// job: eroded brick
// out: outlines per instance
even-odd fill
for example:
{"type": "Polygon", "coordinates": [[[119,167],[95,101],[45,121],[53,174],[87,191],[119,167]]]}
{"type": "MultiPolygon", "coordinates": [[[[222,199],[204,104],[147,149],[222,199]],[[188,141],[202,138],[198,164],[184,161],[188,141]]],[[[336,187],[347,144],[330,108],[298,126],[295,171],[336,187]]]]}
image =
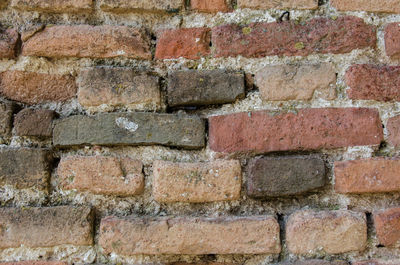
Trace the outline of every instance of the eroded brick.
{"type": "Polygon", "coordinates": [[[191,8],[198,11],[203,12],[211,12],[209,13],[218,12],[228,12],[232,9],[229,3],[227,2],[230,0],[191,0],[191,8]]]}
{"type": "Polygon", "coordinates": [[[335,9],[342,11],[363,11],[374,12],[395,13],[400,13],[400,3],[396,0],[354,0],[350,1],[346,0],[331,0],[330,3],[335,9]]]}
{"type": "Polygon", "coordinates": [[[90,12],[93,7],[93,0],[11,0],[11,7],[22,10],[30,11],[53,12],[59,13],[70,12],[90,12]]]}
{"type": "Polygon", "coordinates": [[[280,9],[317,9],[318,7],[318,1],[316,0],[238,0],[238,6],[241,8],[265,9],[269,9],[273,8],[280,9]]]}
{"type": "Polygon", "coordinates": [[[388,56],[394,59],[399,59],[400,57],[400,27],[399,22],[394,22],[396,23],[389,23],[385,28],[384,32],[385,48],[387,56],[388,56]]]}
{"type": "Polygon", "coordinates": [[[19,37],[19,35],[16,29],[0,29],[0,59],[6,58],[7,59],[12,59],[16,57],[17,48],[17,44],[19,37]]]}
{"type": "Polygon", "coordinates": [[[400,208],[394,208],[390,209],[377,211],[373,213],[374,223],[379,243],[387,247],[395,245],[400,241],[400,208]]]}
{"type": "Polygon", "coordinates": [[[51,110],[37,109],[24,109],[15,116],[14,123],[15,134],[19,136],[24,136],[47,137],[52,137],[52,121],[55,116],[55,112],[51,110]]]}
{"type": "Polygon", "coordinates": [[[386,125],[388,132],[388,142],[393,145],[396,146],[400,146],[400,115],[399,115],[388,119],[387,126],[386,125]]]}
{"type": "Polygon", "coordinates": [[[14,112],[17,108],[16,104],[6,101],[0,101],[0,136],[4,137],[8,137],[11,136],[12,124],[12,120],[13,114],[14,112]]]}
{"type": "Polygon", "coordinates": [[[129,0],[100,0],[100,8],[105,11],[119,12],[138,11],[150,11],[161,12],[159,11],[168,12],[176,12],[183,8],[184,4],[184,0],[137,0],[133,1],[129,0]]]}

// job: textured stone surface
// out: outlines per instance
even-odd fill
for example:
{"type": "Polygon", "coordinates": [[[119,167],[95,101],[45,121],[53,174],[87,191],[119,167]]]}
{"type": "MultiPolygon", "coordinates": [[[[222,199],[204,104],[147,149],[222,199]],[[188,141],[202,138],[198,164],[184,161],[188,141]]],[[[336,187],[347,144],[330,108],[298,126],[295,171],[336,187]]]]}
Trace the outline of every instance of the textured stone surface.
{"type": "Polygon", "coordinates": [[[334,20],[326,18],[315,18],[303,23],[296,23],[293,21],[285,21],[281,23],[267,23],[263,22],[250,24],[246,26],[242,26],[234,24],[219,26],[212,29],[212,44],[215,49],[214,54],[215,57],[232,57],[240,55],[247,57],[261,57],[274,55],[295,56],[304,56],[317,53],[322,54],[330,53],[335,54],[347,53],[355,49],[359,49],[376,46],[376,30],[374,26],[368,25],[360,18],[352,16],[343,16],[334,20]]]}
{"type": "Polygon", "coordinates": [[[19,261],[17,262],[0,262],[0,265],[68,265],[68,263],[67,262],[57,261],[19,261]]]}
{"type": "Polygon", "coordinates": [[[67,12],[90,12],[93,7],[93,0],[11,0],[11,7],[23,10],[31,11],[54,12],[60,13],[67,12]]]}
{"type": "Polygon", "coordinates": [[[159,78],[148,73],[144,72],[138,72],[130,68],[125,68],[97,67],[86,69],[81,71],[78,80],[78,100],[81,105],[88,107],[98,106],[104,104],[115,106],[132,106],[140,110],[153,109],[159,107],[161,103],[159,83],[159,78]]]}
{"type": "Polygon", "coordinates": [[[63,75],[45,74],[32,72],[16,71],[8,71],[0,73],[0,93],[7,98],[29,104],[34,104],[52,101],[65,101],[75,96],[77,88],[75,82],[75,78],[69,75],[63,75]]]}
{"type": "Polygon", "coordinates": [[[52,137],[52,121],[55,116],[55,112],[51,110],[37,109],[25,109],[17,113],[14,119],[14,124],[15,134],[19,136],[26,136],[47,137],[52,137]]]}
{"type": "Polygon", "coordinates": [[[74,189],[80,191],[87,191],[96,194],[111,195],[130,196],[142,193],[144,188],[144,177],[142,171],[143,164],[139,161],[128,158],[122,158],[99,156],[88,157],[80,156],[69,156],[61,159],[58,168],[57,173],[60,179],[60,186],[64,189],[74,189]]]}
{"type": "Polygon", "coordinates": [[[384,32],[385,48],[387,56],[388,56],[394,59],[399,59],[400,57],[400,29],[399,22],[394,22],[396,23],[390,23],[385,27],[384,32]]]}
{"type": "Polygon", "coordinates": [[[114,252],[123,255],[146,254],[190,254],[194,255],[203,254],[253,254],[276,253],[280,253],[279,228],[279,224],[274,218],[267,216],[260,217],[193,218],[187,217],[169,218],[169,217],[154,219],[142,219],[130,217],[123,218],[109,217],[102,219],[100,227],[100,234],[99,243],[104,249],[106,253],[114,252]]]}
{"type": "MultiPolygon", "coordinates": [[[[290,262],[279,263],[282,265],[346,265],[350,264],[346,261],[340,260],[335,260],[331,261],[314,259],[309,259],[311,260],[298,260],[294,262],[290,263],[290,262]]],[[[353,262],[352,264],[354,264],[353,262]]]]}
{"type": "Polygon", "coordinates": [[[152,145],[157,144],[171,146],[190,148],[200,148],[204,146],[205,142],[205,124],[203,120],[195,116],[178,115],[170,114],[142,113],[111,113],[107,114],[101,114],[91,117],[81,115],[73,116],[57,121],[54,126],[53,133],[53,144],[59,146],[68,146],[88,144],[99,145],[152,145]]]}
{"type": "Polygon", "coordinates": [[[239,160],[217,160],[217,161],[205,163],[175,163],[167,161],[155,161],[153,165],[153,174],[154,178],[152,183],[154,199],[159,202],[207,202],[218,201],[237,200],[240,198],[241,182],[241,168],[239,160]]]}
{"type": "Polygon", "coordinates": [[[133,0],[135,1],[129,0],[100,0],[100,8],[105,11],[121,12],[136,11],[162,11],[173,12],[178,11],[183,8],[184,4],[184,0],[133,0]]]}
{"type": "Polygon", "coordinates": [[[6,101],[0,101],[0,136],[5,137],[7,137],[11,135],[12,125],[12,120],[13,114],[17,107],[14,103],[6,101]]]}
{"type": "Polygon", "coordinates": [[[312,150],[327,149],[350,146],[373,145],[379,145],[383,138],[382,125],[377,110],[365,108],[317,108],[315,109],[303,109],[299,110],[295,113],[289,113],[275,114],[267,111],[249,112],[240,113],[218,116],[213,116],[209,118],[209,134],[210,148],[215,151],[220,152],[255,152],[260,153],[276,151],[301,150],[312,150]]]}
{"type": "Polygon", "coordinates": [[[240,72],[228,72],[224,70],[205,70],[201,71],[193,70],[188,70],[184,71],[176,71],[169,73],[168,80],[168,106],[196,105],[219,104],[234,102],[236,99],[244,97],[245,91],[244,74],[240,72]]]}
{"type": "Polygon", "coordinates": [[[34,56],[53,57],[57,58],[64,57],[73,57],[104,58],[125,57],[135,59],[151,59],[152,57],[150,50],[149,41],[148,37],[139,30],[140,29],[124,26],[114,26],[104,25],[100,26],[80,25],[71,26],[66,25],[48,27],[37,33],[27,40],[23,42],[22,53],[23,56],[34,56]]]}
{"type": "MultiPolygon", "coordinates": [[[[12,59],[16,57],[17,44],[19,36],[19,35],[16,29],[1,29],[0,27],[0,59],[6,58],[8,59],[12,59]]],[[[1,2],[0,5],[1,7],[1,2]]]]}
{"type": "Polygon", "coordinates": [[[400,115],[399,115],[388,119],[387,126],[386,125],[388,132],[388,142],[392,145],[396,146],[400,146],[400,115]]]}
{"type": "Polygon", "coordinates": [[[228,0],[191,0],[191,8],[198,11],[203,12],[209,12],[211,13],[216,12],[227,12],[231,10],[232,9],[227,1],[230,1],[228,0]]]}
{"type": "Polygon", "coordinates": [[[316,92],[322,98],[332,100],[336,98],[336,73],[332,65],[327,63],[320,63],[322,64],[310,65],[285,65],[267,66],[257,72],[255,76],[256,84],[259,89],[263,100],[279,101],[292,100],[311,100],[316,92]]]}
{"type": "Polygon", "coordinates": [[[238,6],[242,8],[266,9],[276,8],[279,9],[314,9],[318,8],[318,1],[316,0],[238,0],[238,6]]]}
{"type": "Polygon", "coordinates": [[[325,172],[325,166],[322,159],[315,157],[310,157],[300,156],[298,157],[269,157],[252,159],[248,164],[247,185],[247,194],[251,197],[258,198],[284,196],[300,194],[324,186],[326,181],[325,172]]]}
{"type": "Polygon", "coordinates": [[[0,226],[2,233],[0,233],[0,249],[7,248],[15,248],[23,245],[27,247],[49,247],[67,244],[79,246],[82,245],[91,245],[93,242],[92,228],[93,218],[90,207],[78,207],[60,206],[54,207],[32,208],[28,207],[22,208],[0,208],[0,226]]]}
{"type": "Polygon", "coordinates": [[[330,0],[331,7],[332,6],[338,10],[343,11],[363,11],[374,12],[395,13],[400,13],[400,2],[396,0],[352,0],[350,1],[346,0],[330,0]]]}
{"type": "Polygon", "coordinates": [[[373,213],[374,223],[379,243],[387,247],[395,245],[400,241],[400,208],[392,208],[390,209],[377,211],[373,213]]]}
{"type": "Polygon", "coordinates": [[[366,247],[367,233],[367,227],[365,214],[354,212],[341,210],[337,211],[326,211],[316,212],[305,210],[307,211],[299,211],[291,215],[287,221],[286,230],[286,240],[289,251],[294,254],[308,254],[320,252],[331,254],[338,254],[353,251],[361,251],[366,247]]]}
{"type": "Polygon", "coordinates": [[[23,148],[19,149],[0,149],[0,185],[10,185],[19,189],[34,188],[40,190],[46,190],[48,186],[48,179],[50,175],[50,169],[51,156],[49,151],[44,149],[36,149],[23,148]]]}
{"type": "Polygon", "coordinates": [[[388,192],[400,191],[400,176],[398,172],[400,172],[400,160],[396,158],[391,159],[389,158],[371,158],[367,159],[346,161],[338,161],[334,163],[335,185],[335,191],[341,193],[365,193],[388,192]]]}

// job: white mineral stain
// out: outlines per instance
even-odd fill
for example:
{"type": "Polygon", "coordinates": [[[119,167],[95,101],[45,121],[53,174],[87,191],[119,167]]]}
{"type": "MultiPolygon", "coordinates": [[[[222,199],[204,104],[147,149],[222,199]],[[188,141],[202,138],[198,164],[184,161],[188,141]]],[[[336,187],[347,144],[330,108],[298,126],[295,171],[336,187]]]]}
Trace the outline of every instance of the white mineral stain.
{"type": "Polygon", "coordinates": [[[135,132],[138,129],[139,125],[132,121],[130,121],[126,118],[122,117],[120,117],[115,120],[115,121],[118,127],[125,129],[131,132],[135,132]]]}

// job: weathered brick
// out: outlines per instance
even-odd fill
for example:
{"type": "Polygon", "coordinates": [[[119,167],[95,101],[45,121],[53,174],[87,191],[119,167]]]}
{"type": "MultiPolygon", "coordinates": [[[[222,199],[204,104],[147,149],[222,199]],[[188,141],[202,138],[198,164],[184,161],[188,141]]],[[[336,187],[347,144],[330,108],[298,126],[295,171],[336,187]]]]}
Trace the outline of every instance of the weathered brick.
{"type": "Polygon", "coordinates": [[[36,149],[23,148],[19,149],[0,149],[0,185],[10,185],[18,189],[33,188],[41,190],[46,190],[48,185],[48,180],[50,173],[50,169],[51,155],[49,151],[45,149],[36,149]]]}
{"type": "Polygon", "coordinates": [[[398,101],[400,100],[400,66],[387,66],[365,65],[352,65],[346,72],[345,79],[347,84],[350,88],[347,92],[350,99],[366,100],[389,101],[393,100],[398,101]]]}
{"type": "Polygon", "coordinates": [[[176,115],[170,114],[142,113],[104,113],[91,117],[80,115],[70,117],[56,121],[53,131],[53,144],[59,146],[68,146],[88,144],[101,145],[152,145],[157,144],[169,146],[192,148],[200,148],[204,146],[205,142],[205,124],[203,120],[195,116],[176,115]]]}
{"type": "Polygon", "coordinates": [[[398,147],[396,146],[400,146],[400,115],[388,119],[387,126],[386,125],[388,132],[388,142],[392,145],[398,147]]]}
{"type": "Polygon", "coordinates": [[[387,247],[395,245],[400,241],[400,208],[392,208],[390,209],[377,211],[373,213],[374,223],[379,243],[387,247]]]}
{"type": "Polygon", "coordinates": [[[370,159],[365,159],[346,161],[338,161],[334,163],[335,185],[335,191],[341,193],[365,193],[388,192],[400,191],[400,177],[398,173],[400,169],[400,160],[397,158],[368,158],[370,159]]]}
{"type": "Polygon", "coordinates": [[[294,195],[303,193],[324,186],[326,181],[325,172],[325,166],[322,158],[301,156],[299,157],[269,157],[252,159],[248,164],[247,173],[247,192],[250,197],[258,198],[282,196],[294,195]]]}
{"type": "Polygon", "coordinates": [[[279,224],[274,218],[267,216],[261,216],[259,217],[236,217],[214,218],[188,218],[190,217],[173,218],[167,217],[158,219],[125,217],[126,218],[109,217],[102,219],[100,227],[100,234],[99,243],[107,253],[113,252],[122,255],[145,254],[251,254],[280,253],[279,228],[279,224]]]}
{"type": "Polygon", "coordinates": [[[400,27],[399,22],[394,22],[396,23],[389,23],[385,28],[384,32],[385,48],[387,56],[388,56],[394,59],[399,59],[400,57],[400,27]]]}
{"type": "Polygon", "coordinates": [[[13,114],[17,107],[14,103],[6,101],[0,101],[0,136],[2,137],[6,137],[11,136],[12,124],[12,120],[13,114]]]}
{"type": "Polygon", "coordinates": [[[184,4],[184,0],[137,0],[133,1],[129,0],[100,0],[100,8],[105,11],[119,12],[138,11],[153,11],[157,12],[161,11],[168,12],[176,12],[183,8],[184,4]]]}
{"type": "Polygon", "coordinates": [[[212,29],[212,44],[215,49],[214,54],[215,57],[224,57],[237,56],[241,55],[245,57],[261,57],[274,55],[297,56],[304,56],[312,54],[336,54],[347,53],[355,49],[359,49],[376,46],[376,30],[374,26],[368,25],[360,18],[352,16],[342,16],[335,20],[327,18],[315,18],[303,23],[297,23],[294,21],[289,21],[269,23],[254,23],[244,26],[234,24],[219,26],[212,29]]]}
{"type": "Polygon", "coordinates": [[[396,265],[400,264],[400,261],[398,260],[364,260],[362,261],[352,262],[352,264],[357,265],[396,265]]]}
{"type": "Polygon", "coordinates": [[[226,1],[230,1],[228,0],[191,0],[191,8],[194,10],[202,12],[211,12],[209,13],[218,12],[228,12],[232,10],[230,4],[226,1]]]}
{"type": "Polygon", "coordinates": [[[88,191],[95,194],[128,196],[135,195],[142,193],[144,188],[144,177],[142,171],[142,162],[128,158],[122,158],[99,156],[86,157],[82,156],[70,156],[62,158],[58,167],[57,173],[60,179],[60,184],[63,189],[75,189],[79,191],[88,191]]]}
{"type": "Polygon", "coordinates": [[[67,262],[57,261],[17,261],[15,262],[0,262],[0,265],[68,265],[68,263],[67,262]]]}
{"type": "Polygon", "coordinates": [[[282,265],[346,265],[350,264],[346,261],[340,260],[335,260],[331,261],[314,259],[309,259],[311,260],[298,260],[294,262],[289,262],[279,263],[282,265]]]}
{"type": "Polygon", "coordinates": [[[198,59],[202,57],[210,54],[210,41],[211,37],[209,28],[187,28],[183,29],[176,29],[166,30],[162,32],[157,42],[155,57],[158,59],[176,59],[181,57],[189,59],[198,59]]]}
{"type": "Polygon", "coordinates": [[[27,247],[49,247],[67,244],[74,245],[91,245],[93,242],[92,230],[93,220],[93,216],[89,207],[79,207],[59,206],[57,207],[29,208],[0,208],[0,236],[0,249],[7,248],[15,248],[23,245],[27,247]]]}
{"type": "Polygon", "coordinates": [[[121,105],[126,106],[130,106],[136,109],[143,110],[159,108],[161,101],[159,83],[159,78],[146,72],[138,72],[130,68],[120,68],[98,67],[82,70],[78,79],[78,99],[80,104],[86,107],[98,106],[104,104],[115,106],[121,105]]]}
{"type": "Polygon", "coordinates": [[[318,1],[316,0],[238,0],[238,6],[241,8],[265,9],[277,8],[278,9],[317,9],[318,7],[318,1]]]}
{"type": "Polygon", "coordinates": [[[316,92],[321,97],[325,99],[335,99],[336,95],[336,73],[331,64],[325,63],[313,65],[285,65],[267,66],[257,72],[255,76],[256,84],[260,91],[261,96],[263,100],[279,101],[292,100],[311,100],[316,92]]]}
{"type": "Polygon", "coordinates": [[[327,149],[351,146],[370,145],[379,145],[383,138],[383,131],[378,111],[374,109],[362,108],[317,108],[315,109],[301,109],[294,113],[286,113],[278,114],[267,111],[248,112],[224,115],[220,116],[214,116],[209,118],[209,134],[210,148],[215,151],[220,152],[253,152],[262,153],[276,151],[301,150],[312,150],[327,149]]]}
{"type": "Polygon", "coordinates": [[[367,227],[365,213],[360,213],[340,210],[338,211],[327,211],[315,212],[307,210],[305,211],[299,211],[291,215],[287,221],[286,230],[286,240],[289,251],[295,254],[310,254],[319,252],[323,252],[329,254],[336,254],[354,251],[361,251],[366,247],[367,233],[367,227]]]}
{"type": "Polygon", "coordinates": [[[52,137],[52,121],[55,116],[55,112],[51,110],[35,109],[25,109],[17,113],[15,117],[14,122],[14,127],[16,135],[21,136],[52,137]]]}
{"type": "Polygon", "coordinates": [[[168,106],[196,105],[219,104],[234,102],[236,99],[244,97],[245,91],[244,74],[239,72],[228,72],[224,70],[205,70],[201,71],[193,70],[188,70],[184,71],[175,71],[170,73],[168,79],[168,106]]]}
{"type": "Polygon", "coordinates": [[[41,31],[35,34],[23,43],[22,52],[23,56],[34,56],[53,57],[57,58],[64,57],[72,57],[105,58],[124,57],[136,59],[152,59],[148,37],[142,33],[139,29],[125,26],[113,26],[105,25],[99,26],[81,25],[71,26],[65,25],[55,26],[47,27],[41,31]]]}
{"type": "Polygon", "coordinates": [[[396,0],[354,0],[350,1],[346,0],[331,0],[330,3],[335,9],[342,11],[363,11],[374,12],[395,13],[400,13],[400,3],[396,0]]]}
{"type": "Polygon", "coordinates": [[[11,7],[22,10],[32,11],[51,12],[61,13],[68,12],[90,12],[93,7],[93,0],[11,0],[11,7]]]}
{"type": "Polygon", "coordinates": [[[0,74],[0,93],[7,98],[29,104],[34,104],[52,101],[65,101],[74,97],[77,89],[75,82],[75,78],[69,75],[61,75],[19,71],[7,71],[0,74]]]}
{"type": "Polygon", "coordinates": [[[206,202],[219,201],[236,200],[240,198],[241,182],[241,166],[238,160],[218,160],[213,162],[203,163],[176,163],[165,161],[155,161],[153,165],[153,196],[156,201],[161,202],[206,202]]]}
{"type": "Polygon", "coordinates": [[[6,58],[8,59],[12,59],[16,57],[17,48],[17,44],[19,37],[19,35],[16,29],[0,29],[0,59],[6,58]]]}

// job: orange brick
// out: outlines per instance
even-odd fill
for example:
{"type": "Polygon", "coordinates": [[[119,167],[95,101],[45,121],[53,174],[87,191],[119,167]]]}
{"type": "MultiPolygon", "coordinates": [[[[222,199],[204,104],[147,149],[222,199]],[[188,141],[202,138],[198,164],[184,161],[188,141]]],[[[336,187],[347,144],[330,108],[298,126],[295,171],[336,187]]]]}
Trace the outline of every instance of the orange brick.
{"type": "Polygon", "coordinates": [[[330,3],[333,7],[341,11],[365,11],[372,12],[395,13],[400,13],[400,5],[399,1],[395,0],[350,0],[352,1],[346,0],[331,0],[330,3]]]}
{"type": "Polygon", "coordinates": [[[203,12],[227,12],[231,10],[231,8],[227,2],[229,0],[191,0],[191,8],[198,11],[203,12]]]}
{"type": "Polygon", "coordinates": [[[394,208],[390,209],[384,210],[374,212],[373,215],[374,219],[374,223],[378,239],[380,243],[386,247],[396,245],[400,240],[400,208],[394,208]]]}

